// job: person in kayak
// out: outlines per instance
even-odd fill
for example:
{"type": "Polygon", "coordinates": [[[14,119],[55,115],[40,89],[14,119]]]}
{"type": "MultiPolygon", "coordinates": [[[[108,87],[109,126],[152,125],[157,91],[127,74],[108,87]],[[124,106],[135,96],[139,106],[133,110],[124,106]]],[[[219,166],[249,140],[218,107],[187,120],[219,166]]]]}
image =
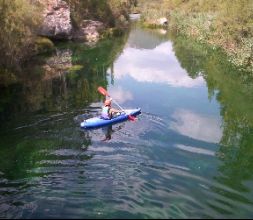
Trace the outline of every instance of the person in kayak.
{"type": "Polygon", "coordinates": [[[122,111],[111,107],[112,98],[111,100],[111,98],[106,100],[105,99],[104,106],[102,108],[101,118],[106,119],[110,119],[116,116],[118,114],[116,113],[121,113],[122,111]]]}

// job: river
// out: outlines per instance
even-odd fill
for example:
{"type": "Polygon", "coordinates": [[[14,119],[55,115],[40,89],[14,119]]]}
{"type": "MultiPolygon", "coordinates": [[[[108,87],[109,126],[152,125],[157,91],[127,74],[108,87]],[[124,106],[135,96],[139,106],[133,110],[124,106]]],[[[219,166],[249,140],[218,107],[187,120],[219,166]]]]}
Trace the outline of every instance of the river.
{"type": "Polygon", "coordinates": [[[164,30],[148,30],[135,25],[122,37],[104,40],[96,45],[87,45],[79,43],[58,43],[55,53],[37,57],[24,66],[20,75],[0,86],[0,218],[237,218],[253,218],[253,194],[253,147],[253,81],[243,73],[231,66],[222,53],[180,36],[176,36],[164,30]],[[140,107],[142,112],[136,121],[128,121],[114,125],[110,128],[102,128],[91,130],[81,129],[79,125],[82,120],[99,115],[103,98],[97,91],[98,86],[103,86],[124,109],[140,107]]]}

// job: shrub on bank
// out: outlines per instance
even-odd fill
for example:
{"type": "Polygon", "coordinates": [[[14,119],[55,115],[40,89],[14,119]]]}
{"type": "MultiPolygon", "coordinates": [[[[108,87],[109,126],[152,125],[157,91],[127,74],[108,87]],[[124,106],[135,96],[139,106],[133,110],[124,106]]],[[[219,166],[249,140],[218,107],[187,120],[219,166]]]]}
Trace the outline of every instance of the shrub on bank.
{"type": "Polygon", "coordinates": [[[210,44],[215,48],[222,48],[228,55],[232,63],[239,67],[248,71],[253,72],[253,49],[252,45],[253,33],[253,18],[252,14],[253,8],[253,0],[215,0],[217,1],[209,0],[192,0],[188,1],[182,0],[159,0],[155,1],[149,0],[139,0],[139,8],[141,8],[142,18],[142,23],[146,26],[154,27],[153,20],[160,16],[166,16],[168,19],[169,28],[177,31],[206,43],[210,44]]]}
{"type": "Polygon", "coordinates": [[[54,50],[55,48],[54,43],[49,39],[45,37],[38,37],[35,41],[34,52],[37,54],[50,52],[54,50]]]}

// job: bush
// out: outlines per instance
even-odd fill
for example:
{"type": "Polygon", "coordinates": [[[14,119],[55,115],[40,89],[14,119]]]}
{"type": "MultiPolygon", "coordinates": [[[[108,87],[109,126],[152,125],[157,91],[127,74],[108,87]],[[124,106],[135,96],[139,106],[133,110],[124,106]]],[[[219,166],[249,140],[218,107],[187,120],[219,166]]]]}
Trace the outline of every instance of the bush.
{"type": "Polygon", "coordinates": [[[138,1],[141,5],[142,17],[142,22],[148,26],[147,23],[153,27],[152,20],[156,19],[159,16],[165,15],[168,19],[169,23],[169,28],[195,38],[202,42],[208,43],[217,48],[218,47],[222,48],[230,57],[231,62],[240,67],[249,70],[253,72],[253,49],[252,45],[253,31],[253,18],[252,14],[253,8],[253,4],[252,0],[202,0],[159,0],[155,1],[147,0],[140,0],[138,1]]]}
{"type": "Polygon", "coordinates": [[[2,59],[0,60],[0,64],[4,66],[9,66],[16,65],[31,52],[33,44],[35,40],[37,29],[41,21],[40,13],[38,13],[41,8],[37,5],[30,4],[28,0],[11,0],[13,1],[0,0],[0,28],[1,32],[0,39],[0,55],[2,59]]]}
{"type": "Polygon", "coordinates": [[[55,48],[54,44],[50,39],[43,37],[38,37],[35,41],[35,47],[34,52],[37,54],[49,52],[53,51],[55,48]]]}

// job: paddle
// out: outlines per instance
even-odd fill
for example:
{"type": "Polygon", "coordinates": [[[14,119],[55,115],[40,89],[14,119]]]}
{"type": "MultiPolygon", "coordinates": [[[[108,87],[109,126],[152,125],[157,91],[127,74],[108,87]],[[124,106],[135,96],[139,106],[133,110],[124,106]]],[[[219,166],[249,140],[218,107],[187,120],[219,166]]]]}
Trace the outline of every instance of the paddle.
{"type": "MultiPolygon", "coordinates": [[[[99,91],[102,95],[107,96],[111,98],[111,97],[107,91],[102,87],[100,87],[102,86],[98,87],[98,93],[99,91]]],[[[130,115],[128,115],[128,119],[132,121],[135,121],[136,119],[134,116],[130,115]]],[[[124,112],[126,111],[114,100],[111,101],[115,101],[113,102],[124,112]]]]}

